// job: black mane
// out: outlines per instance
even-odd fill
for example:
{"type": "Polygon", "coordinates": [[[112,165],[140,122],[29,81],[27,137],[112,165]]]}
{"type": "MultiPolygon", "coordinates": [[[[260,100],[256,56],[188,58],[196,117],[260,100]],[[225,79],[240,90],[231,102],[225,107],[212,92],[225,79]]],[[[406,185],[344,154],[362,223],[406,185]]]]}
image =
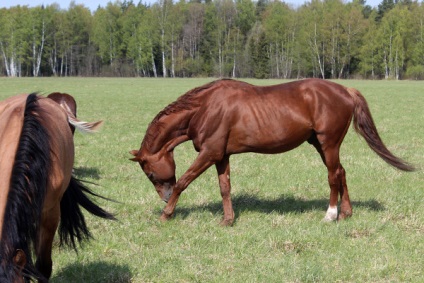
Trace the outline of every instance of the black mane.
{"type": "Polygon", "coordinates": [[[43,203],[46,192],[47,179],[50,168],[50,153],[49,136],[47,130],[42,125],[38,117],[37,112],[39,107],[37,102],[38,98],[36,94],[30,94],[27,98],[24,115],[24,121],[12,171],[11,182],[6,206],[1,240],[0,245],[0,279],[5,279],[11,283],[16,275],[15,269],[18,267],[13,266],[13,258],[17,249],[24,250],[27,259],[27,263],[23,271],[26,277],[38,278],[42,277],[35,268],[31,258],[31,251],[36,242],[37,230],[40,223],[43,203]]]}

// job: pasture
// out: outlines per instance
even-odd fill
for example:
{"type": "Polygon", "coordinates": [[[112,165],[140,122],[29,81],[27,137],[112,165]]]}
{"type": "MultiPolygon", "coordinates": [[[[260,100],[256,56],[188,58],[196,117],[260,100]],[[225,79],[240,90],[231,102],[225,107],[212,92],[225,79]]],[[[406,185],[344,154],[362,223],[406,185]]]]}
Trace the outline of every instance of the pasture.
{"type": "MultiPolygon", "coordinates": [[[[417,166],[418,172],[405,173],[391,167],[381,160],[351,128],[341,148],[341,162],[346,170],[348,187],[353,207],[353,218],[336,223],[322,223],[329,200],[329,187],[327,181],[327,171],[315,149],[307,143],[288,153],[276,155],[242,154],[230,157],[232,177],[232,197],[236,217],[233,227],[220,227],[222,207],[216,171],[213,166],[192,183],[182,195],[176,209],[176,216],[164,224],[158,218],[164,206],[152,185],[136,163],[129,161],[129,150],[138,149],[148,125],[159,111],[190,89],[213,79],[62,78],[0,78],[0,100],[19,93],[39,92],[46,95],[52,92],[66,92],[74,96],[77,102],[79,118],[86,121],[105,120],[99,133],[92,135],[75,134],[76,154],[75,173],[78,178],[98,184],[88,186],[95,191],[118,202],[100,201],[101,206],[116,214],[119,221],[107,221],[85,214],[94,239],[81,247],[77,252],[56,246],[53,252],[53,272],[51,282],[337,282],[418,282],[423,280],[424,252],[424,130],[424,82],[406,81],[336,81],[341,84],[359,89],[367,100],[381,137],[392,152],[417,166]]],[[[190,141],[175,148],[175,156],[178,178],[197,156],[190,141]]],[[[281,80],[246,80],[251,83],[263,85],[281,83],[281,80]]]]}

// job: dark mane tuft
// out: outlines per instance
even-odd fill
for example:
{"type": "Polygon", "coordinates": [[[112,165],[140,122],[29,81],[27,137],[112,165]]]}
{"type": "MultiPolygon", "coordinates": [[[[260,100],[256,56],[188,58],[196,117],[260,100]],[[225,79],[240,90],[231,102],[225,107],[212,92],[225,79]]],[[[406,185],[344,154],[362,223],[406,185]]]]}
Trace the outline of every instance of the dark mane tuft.
{"type": "Polygon", "coordinates": [[[12,282],[15,275],[14,266],[4,266],[5,262],[13,263],[12,259],[16,250],[20,249],[25,252],[27,259],[27,263],[24,270],[24,274],[28,277],[43,278],[36,270],[31,259],[31,246],[35,246],[37,228],[40,223],[43,201],[45,196],[48,173],[50,169],[50,149],[48,133],[39,120],[37,113],[39,107],[37,102],[38,98],[36,94],[30,94],[27,98],[22,129],[13,167],[9,194],[5,211],[4,226],[0,248],[0,258],[2,263],[2,267],[8,282],[12,282]]]}

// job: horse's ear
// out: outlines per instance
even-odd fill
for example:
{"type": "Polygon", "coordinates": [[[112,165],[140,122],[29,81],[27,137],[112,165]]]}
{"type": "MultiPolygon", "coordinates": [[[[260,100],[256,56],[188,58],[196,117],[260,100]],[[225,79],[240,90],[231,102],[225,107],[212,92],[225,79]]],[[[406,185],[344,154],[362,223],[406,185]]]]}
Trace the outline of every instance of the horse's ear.
{"type": "Polygon", "coordinates": [[[20,267],[19,268],[20,273],[24,268],[27,262],[26,255],[24,251],[20,249],[19,248],[16,252],[15,256],[13,258],[13,262],[16,266],[20,267]]]}
{"type": "Polygon", "coordinates": [[[140,163],[144,161],[139,157],[138,156],[139,151],[137,150],[131,150],[129,153],[135,157],[133,158],[128,159],[135,162],[140,162],[140,163]]]}

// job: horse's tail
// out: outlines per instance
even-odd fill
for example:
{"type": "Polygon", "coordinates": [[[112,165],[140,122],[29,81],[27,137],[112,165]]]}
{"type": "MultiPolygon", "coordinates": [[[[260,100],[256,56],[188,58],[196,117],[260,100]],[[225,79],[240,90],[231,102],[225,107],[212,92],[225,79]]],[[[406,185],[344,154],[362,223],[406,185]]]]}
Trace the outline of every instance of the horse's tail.
{"type": "Polygon", "coordinates": [[[60,104],[65,110],[67,114],[69,124],[70,124],[80,131],[84,133],[93,133],[99,130],[103,122],[102,120],[94,122],[87,122],[79,120],[72,112],[67,104],[66,103],[64,104],[60,104]]]}
{"type": "MultiPolygon", "coordinates": [[[[39,110],[38,95],[34,93],[27,96],[24,113],[24,119],[12,171],[10,188],[7,205],[5,210],[4,225],[7,229],[3,230],[2,238],[0,244],[1,257],[3,257],[5,252],[15,253],[15,249],[11,250],[7,249],[4,245],[9,244],[13,247],[18,247],[23,251],[26,256],[26,263],[23,270],[24,275],[29,278],[40,279],[44,279],[41,274],[35,267],[31,255],[31,248],[36,246],[37,230],[40,226],[43,204],[46,193],[47,180],[51,164],[49,157],[50,151],[49,135],[47,129],[42,125],[39,110]]],[[[13,276],[16,276],[15,270],[18,266],[14,266],[11,275],[7,282],[14,282],[13,276]]]]}
{"type": "Polygon", "coordinates": [[[96,194],[86,187],[78,180],[72,176],[67,189],[65,192],[61,201],[61,220],[59,228],[60,243],[61,245],[65,244],[77,250],[76,241],[80,243],[84,240],[92,237],[87,227],[84,216],[79,206],[83,206],[88,212],[101,218],[116,220],[114,216],[95,204],[86,194],[102,198],[104,198],[96,194]]]}
{"type": "Polygon", "coordinates": [[[371,114],[370,110],[367,103],[365,99],[359,91],[353,88],[347,88],[347,90],[354,100],[355,102],[355,107],[353,119],[354,128],[366,141],[370,148],[380,156],[384,161],[393,166],[401,170],[406,171],[413,171],[416,169],[414,167],[401,159],[393,155],[387,148],[384,144],[379,135],[371,114]]]}

